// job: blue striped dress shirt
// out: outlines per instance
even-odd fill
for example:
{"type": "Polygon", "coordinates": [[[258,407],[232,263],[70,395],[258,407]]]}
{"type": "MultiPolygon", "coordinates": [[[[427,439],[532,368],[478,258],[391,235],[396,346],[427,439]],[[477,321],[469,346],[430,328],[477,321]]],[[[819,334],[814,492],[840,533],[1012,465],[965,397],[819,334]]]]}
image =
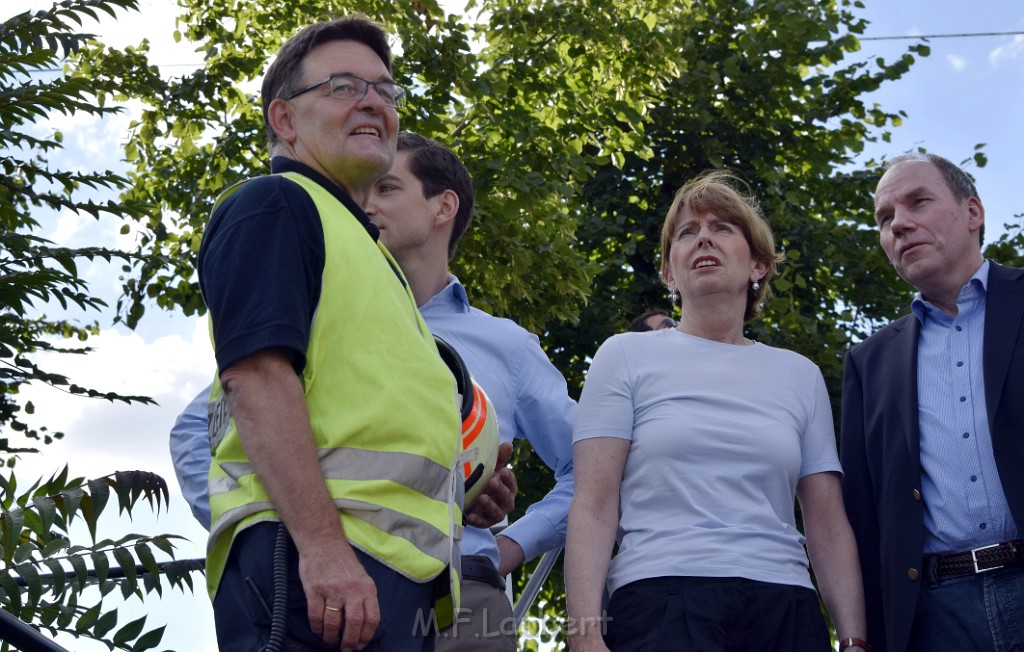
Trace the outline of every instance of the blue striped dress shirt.
{"type": "Polygon", "coordinates": [[[1017,531],[1003,491],[994,458],[986,408],[982,357],[986,293],[989,264],[986,260],[960,292],[957,301],[958,314],[952,318],[918,294],[912,304],[912,310],[921,324],[917,367],[922,491],[925,508],[925,555],[965,551],[993,543],[1017,538],[1017,531]]]}

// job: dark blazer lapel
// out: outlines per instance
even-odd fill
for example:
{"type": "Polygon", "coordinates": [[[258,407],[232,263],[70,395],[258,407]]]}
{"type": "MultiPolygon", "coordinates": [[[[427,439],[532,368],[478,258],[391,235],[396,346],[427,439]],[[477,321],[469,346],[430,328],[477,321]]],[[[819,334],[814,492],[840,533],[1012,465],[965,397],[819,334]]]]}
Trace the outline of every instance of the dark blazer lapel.
{"type": "Polygon", "coordinates": [[[987,287],[983,361],[986,402],[989,426],[992,427],[1010,364],[1013,346],[1020,334],[1021,325],[1024,320],[1024,270],[1007,268],[991,262],[987,287]]]}
{"type": "Polygon", "coordinates": [[[920,330],[920,322],[912,313],[897,328],[893,350],[893,366],[889,369],[894,375],[899,394],[896,398],[896,404],[899,410],[903,430],[910,453],[910,459],[918,460],[920,456],[919,447],[919,435],[917,365],[918,338],[920,330]]]}

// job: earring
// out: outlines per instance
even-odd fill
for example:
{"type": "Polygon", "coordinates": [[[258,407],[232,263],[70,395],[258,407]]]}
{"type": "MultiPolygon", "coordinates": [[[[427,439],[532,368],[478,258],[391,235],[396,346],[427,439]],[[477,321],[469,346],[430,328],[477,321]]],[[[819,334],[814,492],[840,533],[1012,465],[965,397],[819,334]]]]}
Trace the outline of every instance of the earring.
{"type": "Polygon", "coordinates": [[[752,290],[756,293],[760,288],[761,287],[758,281],[754,281],[751,286],[752,290]]]}
{"type": "Polygon", "coordinates": [[[673,291],[674,292],[670,292],[670,301],[674,304],[678,302],[679,300],[679,296],[677,292],[673,291]]]}

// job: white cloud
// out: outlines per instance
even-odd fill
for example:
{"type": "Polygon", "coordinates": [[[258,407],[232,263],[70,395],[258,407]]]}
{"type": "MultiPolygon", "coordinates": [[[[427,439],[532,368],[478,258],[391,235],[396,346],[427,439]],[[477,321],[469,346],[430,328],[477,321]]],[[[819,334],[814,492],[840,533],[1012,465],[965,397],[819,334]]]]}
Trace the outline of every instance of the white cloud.
{"type": "Polygon", "coordinates": [[[52,232],[45,236],[53,242],[59,244],[73,241],[83,228],[83,217],[71,211],[62,211],[57,220],[52,232]]]}
{"type": "Polygon", "coordinates": [[[119,328],[105,330],[86,343],[95,350],[85,355],[46,355],[38,361],[47,370],[64,374],[77,384],[99,390],[152,397],[159,405],[127,404],[73,396],[48,386],[37,384],[23,391],[23,398],[35,403],[37,419],[51,429],[66,432],[64,440],[46,448],[46,460],[69,460],[94,474],[137,468],[154,471],[173,479],[173,472],[167,451],[167,434],[177,414],[212,378],[214,364],[204,319],[194,321],[178,318],[184,329],[193,328],[187,339],[179,334],[165,335],[148,342],[138,333],[119,328]]]}
{"type": "Polygon", "coordinates": [[[968,63],[966,59],[960,56],[953,54],[947,54],[946,57],[947,61],[955,72],[961,72],[967,68],[968,63]]]}
{"type": "Polygon", "coordinates": [[[988,59],[990,64],[995,67],[1004,61],[1014,60],[1020,58],[1024,55],[1024,35],[1018,34],[1013,37],[1011,42],[1000,46],[989,52],[988,59]]]}
{"type": "MultiPolygon", "coordinates": [[[[96,34],[102,42],[111,47],[120,48],[138,45],[143,38],[149,39],[150,60],[158,63],[171,64],[201,63],[202,57],[194,51],[195,46],[186,42],[176,43],[173,37],[176,19],[181,11],[174,0],[139,0],[139,11],[117,11],[116,19],[103,12],[97,12],[100,18],[98,22],[87,18],[80,28],[81,32],[96,34]]],[[[27,10],[39,11],[50,8],[55,2],[51,0],[5,0],[0,17],[12,16],[27,10]]]]}
{"type": "MultiPolygon", "coordinates": [[[[106,115],[101,118],[97,116],[87,116],[93,118],[83,126],[77,124],[72,128],[68,126],[62,126],[66,140],[65,147],[72,147],[92,155],[83,162],[85,169],[94,170],[100,162],[106,167],[113,167],[114,170],[123,168],[122,162],[123,156],[122,152],[123,144],[128,140],[128,130],[130,122],[139,116],[138,110],[132,110],[123,106],[120,112],[106,115]]],[[[78,123],[81,113],[76,113],[72,120],[78,123]]]]}
{"type": "MultiPolygon", "coordinates": [[[[62,132],[64,139],[62,144],[65,151],[74,152],[80,155],[64,164],[64,167],[79,170],[95,170],[100,157],[103,164],[109,166],[108,160],[120,161],[120,143],[126,141],[128,125],[133,118],[133,114],[123,108],[119,113],[100,115],[79,111],[68,114],[57,111],[50,112],[45,120],[40,121],[34,126],[35,132],[44,136],[56,131],[62,132]],[[110,151],[109,147],[111,143],[117,144],[117,151],[110,151]]],[[[49,158],[56,159],[52,154],[49,158]]]]}

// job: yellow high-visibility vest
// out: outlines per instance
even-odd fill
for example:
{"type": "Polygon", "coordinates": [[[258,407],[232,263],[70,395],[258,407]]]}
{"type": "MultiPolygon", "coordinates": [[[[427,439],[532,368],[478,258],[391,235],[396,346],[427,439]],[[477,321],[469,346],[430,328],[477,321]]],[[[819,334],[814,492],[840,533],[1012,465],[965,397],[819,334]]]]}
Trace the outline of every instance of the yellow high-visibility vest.
{"type": "MultiPolygon", "coordinates": [[[[350,544],[417,583],[430,581],[459,561],[457,544],[462,529],[461,496],[462,481],[456,467],[460,446],[460,417],[454,401],[455,381],[438,354],[432,337],[415,304],[411,290],[395,276],[399,268],[385,248],[371,238],[361,223],[327,190],[302,174],[284,173],[309,193],[319,212],[324,234],[325,259],[319,303],[315,312],[302,377],[309,416],[324,479],[350,544]]],[[[213,458],[210,474],[211,527],[206,570],[211,597],[215,595],[234,535],[256,522],[280,520],[243,450],[217,377],[211,394],[210,429],[213,458]]],[[[452,593],[457,605],[459,587],[453,570],[452,593]]],[[[218,204],[238,186],[221,195],[218,204]]]]}

